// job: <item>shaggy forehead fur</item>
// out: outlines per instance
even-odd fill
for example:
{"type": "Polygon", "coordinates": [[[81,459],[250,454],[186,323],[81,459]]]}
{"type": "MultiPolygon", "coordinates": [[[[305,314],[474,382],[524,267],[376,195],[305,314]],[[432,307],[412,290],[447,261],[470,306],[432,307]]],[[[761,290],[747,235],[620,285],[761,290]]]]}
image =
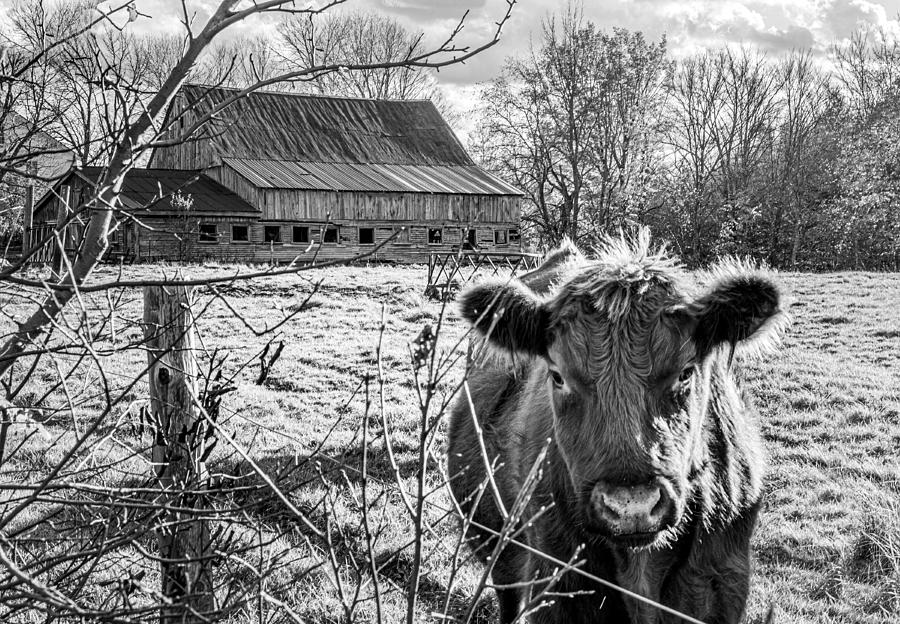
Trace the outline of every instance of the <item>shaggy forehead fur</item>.
{"type": "Polygon", "coordinates": [[[555,295],[547,304],[550,315],[550,327],[557,340],[561,340],[571,355],[580,356],[586,361],[581,362],[594,376],[600,373],[601,364],[596,355],[603,354],[602,360],[614,365],[627,365],[629,370],[641,376],[649,374],[653,367],[653,357],[670,356],[672,331],[657,331],[662,312],[685,301],[687,286],[684,275],[677,261],[667,255],[664,248],[651,251],[648,232],[644,231],[633,239],[607,239],[597,253],[597,259],[581,265],[560,284],[555,295]]]}

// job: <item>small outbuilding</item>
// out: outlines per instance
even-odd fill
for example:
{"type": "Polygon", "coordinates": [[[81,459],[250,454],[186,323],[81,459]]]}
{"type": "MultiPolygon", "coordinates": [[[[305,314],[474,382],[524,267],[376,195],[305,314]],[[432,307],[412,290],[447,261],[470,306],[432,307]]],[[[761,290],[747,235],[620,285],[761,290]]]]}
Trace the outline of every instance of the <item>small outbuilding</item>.
{"type": "MultiPolygon", "coordinates": [[[[152,261],[165,260],[184,261],[210,256],[205,250],[219,247],[218,231],[227,229],[249,237],[249,231],[260,218],[260,211],[224,186],[204,174],[193,171],[139,168],[130,170],[125,176],[121,189],[118,217],[110,236],[109,259],[152,261]]],[[[47,238],[59,222],[69,220],[63,242],[69,255],[75,251],[82,238],[84,219],[79,215],[68,216],[67,206],[80,206],[94,195],[94,189],[102,171],[102,167],[87,167],[72,171],[56,182],[34,207],[30,241],[37,242],[47,238]]],[[[57,245],[44,245],[33,260],[50,261],[54,257],[57,245]]],[[[246,260],[246,255],[238,254],[232,260],[246,260]]],[[[227,256],[215,254],[224,260],[227,256]]]]}

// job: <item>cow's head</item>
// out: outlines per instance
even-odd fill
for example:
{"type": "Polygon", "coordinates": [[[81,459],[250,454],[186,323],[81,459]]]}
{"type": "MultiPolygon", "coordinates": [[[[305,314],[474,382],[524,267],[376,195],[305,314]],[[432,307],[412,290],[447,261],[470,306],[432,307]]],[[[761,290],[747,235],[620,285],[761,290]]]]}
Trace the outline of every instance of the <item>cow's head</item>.
{"type": "Polygon", "coordinates": [[[596,259],[575,266],[546,299],[517,282],[482,283],[471,288],[460,297],[463,314],[494,347],[514,357],[534,357],[538,385],[530,385],[529,410],[552,417],[554,438],[577,498],[575,502],[585,528],[621,545],[637,547],[664,545],[675,535],[686,506],[691,476],[702,468],[702,428],[710,400],[713,369],[727,365],[734,350],[774,341],[783,325],[779,289],[768,274],[736,260],[726,260],[709,271],[702,290],[691,289],[687,277],[663,250],[651,254],[648,235],[644,231],[635,241],[609,240],[596,259]]]}

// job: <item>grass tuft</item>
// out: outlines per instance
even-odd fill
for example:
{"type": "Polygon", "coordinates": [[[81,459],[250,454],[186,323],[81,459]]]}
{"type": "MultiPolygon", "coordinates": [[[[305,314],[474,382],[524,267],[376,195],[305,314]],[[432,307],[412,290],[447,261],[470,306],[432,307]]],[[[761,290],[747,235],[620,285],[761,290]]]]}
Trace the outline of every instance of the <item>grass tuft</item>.
{"type": "Polygon", "coordinates": [[[895,501],[888,501],[878,505],[866,515],[861,532],[855,541],[847,562],[848,569],[856,575],[867,578],[875,577],[900,579],[900,505],[895,501]]]}
{"type": "Polygon", "coordinates": [[[816,319],[818,323],[829,325],[839,325],[851,323],[851,319],[845,316],[827,316],[816,319]]]}

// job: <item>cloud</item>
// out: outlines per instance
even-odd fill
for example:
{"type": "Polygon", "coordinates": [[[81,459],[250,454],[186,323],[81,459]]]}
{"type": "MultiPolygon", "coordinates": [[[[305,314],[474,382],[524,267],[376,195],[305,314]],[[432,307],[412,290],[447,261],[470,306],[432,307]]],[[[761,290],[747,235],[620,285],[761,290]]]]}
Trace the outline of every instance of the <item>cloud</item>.
{"type": "Polygon", "coordinates": [[[891,14],[885,4],[873,2],[866,0],[830,0],[823,5],[820,17],[823,31],[829,34],[835,39],[839,40],[848,38],[857,27],[864,26],[871,26],[892,29],[897,26],[897,6],[891,14]]]}
{"type": "Polygon", "coordinates": [[[427,19],[457,16],[461,15],[467,9],[474,12],[482,10],[487,4],[486,0],[461,2],[448,2],[444,0],[378,0],[371,3],[388,12],[409,16],[415,16],[427,19]]]}
{"type": "Polygon", "coordinates": [[[730,44],[752,45],[766,52],[778,53],[797,48],[819,48],[816,36],[807,24],[808,11],[798,10],[797,3],[790,5],[772,2],[724,2],[718,3],[695,2],[691,3],[669,3],[661,9],[660,16],[667,24],[672,51],[677,55],[695,52],[701,49],[730,44]]]}

